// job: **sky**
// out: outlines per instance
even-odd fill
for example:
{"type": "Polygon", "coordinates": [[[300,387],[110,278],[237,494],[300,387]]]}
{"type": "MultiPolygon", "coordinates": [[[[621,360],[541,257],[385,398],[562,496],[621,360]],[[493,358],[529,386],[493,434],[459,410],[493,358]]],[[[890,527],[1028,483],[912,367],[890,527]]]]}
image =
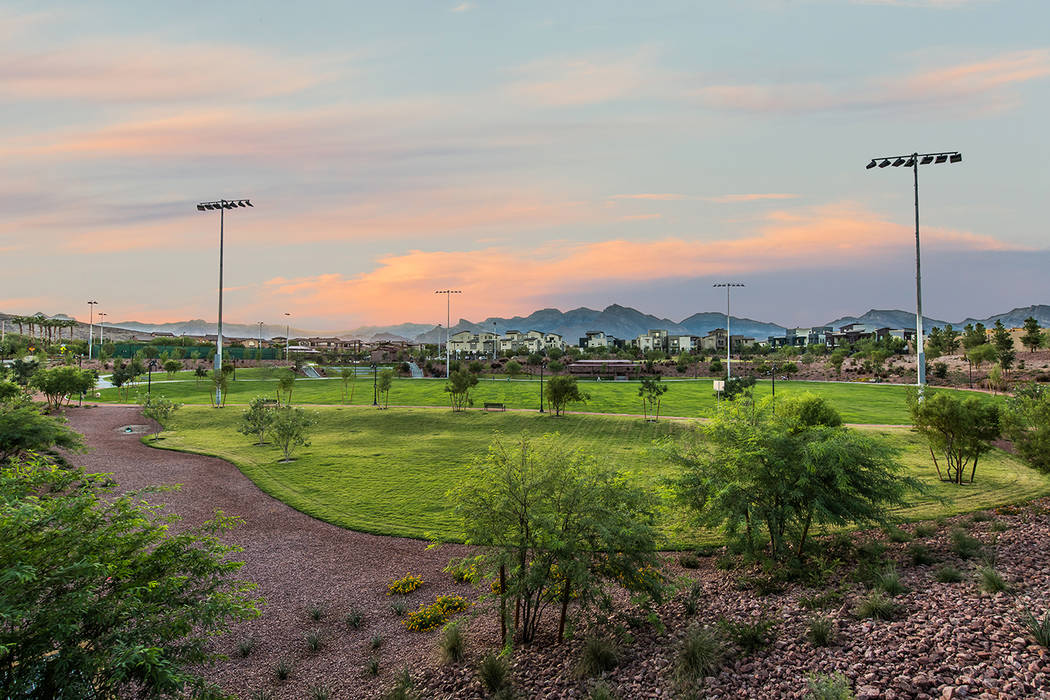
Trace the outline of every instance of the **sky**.
{"type": "Polygon", "coordinates": [[[915,309],[914,191],[910,169],[864,169],[873,156],[959,150],[962,163],[919,167],[924,313],[951,321],[1050,301],[1046,204],[1050,183],[1050,4],[1042,0],[744,0],[737,2],[209,2],[15,2],[0,5],[0,312],[66,314],[87,320],[89,298],[113,321],[165,322],[217,316],[219,212],[197,212],[198,201],[249,197],[255,206],[227,212],[224,231],[224,321],[281,323],[289,312],[298,328],[347,329],[363,324],[444,323],[446,308],[438,289],[457,289],[452,317],[472,319],[617,303],[673,320],[725,306],[717,281],[742,282],[733,297],[733,314],[790,325],[817,324],[872,308],[915,309]]]}

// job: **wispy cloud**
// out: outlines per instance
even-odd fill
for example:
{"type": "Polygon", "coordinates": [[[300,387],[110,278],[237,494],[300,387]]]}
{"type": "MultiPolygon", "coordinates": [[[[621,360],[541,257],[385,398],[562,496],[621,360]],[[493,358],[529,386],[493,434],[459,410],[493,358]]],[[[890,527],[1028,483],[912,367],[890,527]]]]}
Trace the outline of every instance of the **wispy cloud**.
{"type": "Polygon", "coordinates": [[[669,193],[639,193],[637,194],[622,194],[612,195],[609,199],[646,200],[669,201],[687,199],[689,195],[669,193]]]}
{"type": "Polygon", "coordinates": [[[476,7],[473,3],[467,2],[462,2],[449,9],[452,13],[463,13],[475,8],[476,7]]]}
{"type": "Polygon", "coordinates": [[[785,200],[798,198],[798,194],[784,193],[748,193],[746,194],[729,194],[717,196],[705,197],[706,201],[718,203],[733,203],[748,202],[770,200],[785,200]]]}
{"type": "Polygon", "coordinates": [[[645,94],[654,87],[654,52],[645,46],[631,55],[613,54],[597,54],[541,59],[521,66],[514,71],[518,77],[507,87],[511,95],[530,104],[540,104],[550,106],[567,106],[602,103],[645,94]]]}

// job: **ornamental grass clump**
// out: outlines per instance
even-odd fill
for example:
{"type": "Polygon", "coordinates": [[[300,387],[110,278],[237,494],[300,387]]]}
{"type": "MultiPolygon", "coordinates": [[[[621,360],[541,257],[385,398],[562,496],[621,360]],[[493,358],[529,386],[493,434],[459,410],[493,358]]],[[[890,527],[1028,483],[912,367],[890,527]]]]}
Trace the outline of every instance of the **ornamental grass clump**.
{"type": "Polygon", "coordinates": [[[899,610],[899,606],[893,600],[880,590],[874,590],[861,600],[855,612],[857,617],[862,619],[869,618],[867,619],[889,620],[894,618],[897,614],[899,610]]]}
{"type": "Polygon", "coordinates": [[[448,623],[444,628],[440,644],[441,659],[443,663],[453,663],[461,661],[465,655],[465,643],[460,623],[457,621],[448,623]]]}
{"type": "Polygon", "coordinates": [[[353,608],[347,612],[344,617],[344,621],[349,629],[359,629],[363,621],[363,615],[357,608],[353,608]]]}
{"type": "Polygon", "coordinates": [[[905,593],[909,590],[901,581],[900,574],[892,567],[878,575],[876,582],[876,587],[888,595],[892,597],[905,593]]]}
{"type": "Polygon", "coordinates": [[[478,674],[482,684],[490,693],[496,693],[510,687],[510,667],[508,659],[503,655],[489,652],[481,661],[478,668],[478,674]]]}
{"type": "Polygon", "coordinates": [[[852,691],[849,679],[843,673],[836,673],[831,675],[812,675],[807,680],[808,692],[804,697],[808,700],[852,700],[856,697],[852,691]]]}
{"type": "Polygon", "coordinates": [[[679,648],[674,671],[676,680],[682,685],[689,685],[715,673],[720,667],[725,656],[724,642],[714,628],[695,626],[688,630],[679,648]]]}
{"type": "Polygon", "coordinates": [[[1029,632],[1034,637],[1035,641],[1044,647],[1050,648],[1050,611],[1045,612],[1041,618],[1036,618],[1032,611],[1027,611],[1022,620],[1026,628],[1029,632]]]}
{"type": "Polygon", "coordinates": [[[727,620],[720,621],[719,625],[734,642],[747,654],[752,653],[768,645],[773,639],[773,631],[776,624],[775,620],[761,617],[753,620],[738,622],[727,620]]]}
{"type": "Polygon", "coordinates": [[[421,577],[408,573],[403,578],[392,581],[388,586],[387,595],[406,595],[418,589],[424,582],[421,577]]]}
{"type": "Polygon", "coordinates": [[[815,647],[821,647],[828,646],[833,640],[834,634],[832,622],[828,617],[813,617],[809,621],[807,636],[808,641],[815,647]]]}
{"type": "Polygon", "coordinates": [[[990,566],[980,567],[978,573],[980,584],[980,591],[987,593],[992,593],[1001,592],[1009,590],[1009,586],[998,571],[990,566]]]}
{"type": "Polygon", "coordinates": [[[585,641],[575,670],[578,677],[596,676],[613,668],[619,663],[619,655],[615,643],[611,640],[595,636],[590,636],[585,641]]]}
{"type": "Polygon", "coordinates": [[[962,559],[970,559],[975,557],[979,554],[981,547],[981,541],[970,535],[964,530],[960,528],[955,528],[951,533],[950,538],[951,550],[962,559]]]}
{"type": "Polygon", "coordinates": [[[920,542],[914,542],[909,547],[907,552],[913,564],[918,565],[928,565],[934,562],[935,558],[929,546],[920,542]]]}
{"type": "Polygon", "coordinates": [[[957,583],[963,580],[963,573],[957,568],[950,565],[943,565],[934,572],[934,577],[936,581],[943,583],[957,583]]]}
{"type": "Polygon", "coordinates": [[[934,536],[937,531],[937,526],[932,523],[924,523],[917,523],[914,528],[914,536],[921,538],[926,538],[934,536]]]}

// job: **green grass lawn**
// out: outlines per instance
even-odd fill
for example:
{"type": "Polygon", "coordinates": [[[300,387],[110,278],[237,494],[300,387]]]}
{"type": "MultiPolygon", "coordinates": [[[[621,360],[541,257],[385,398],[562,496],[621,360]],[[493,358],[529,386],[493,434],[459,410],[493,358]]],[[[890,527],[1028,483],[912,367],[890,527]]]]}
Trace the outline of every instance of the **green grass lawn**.
{"type": "MultiPolygon", "coordinates": [[[[272,445],[257,446],[234,430],[242,410],[230,406],[223,410],[187,406],[177,413],[172,428],[156,446],[213,455],[234,463],[265,492],[314,517],[354,530],[423,538],[431,534],[454,538],[459,536],[444,494],[476,459],[481,458],[496,435],[511,441],[524,432],[533,436],[556,431],[571,446],[578,447],[631,474],[634,480],[658,491],[665,504],[662,526],[668,546],[680,546],[717,541],[717,533],[693,531],[685,525],[685,513],[667,497],[666,478],[676,473],[653,443],[682,434],[690,425],[680,422],[647,423],[630,417],[568,415],[558,418],[527,412],[490,413],[421,409],[392,409],[380,412],[369,407],[328,407],[311,409],[319,419],[309,447],[300,448],[291,464],[279,464],[280,451],[272,445]]],[[[1030,499],[1050,492],[1050,480],[998,449],[981,460],[976,485],[955,486],[938,482],[925,445],[906,428],[870,429],[898,447],[910,472],[929,484],[932,492],[901,513],[904,519],[925,519],[1030,499]]]]}
{"type": "MultiPolygon", "coordinates": [[[[822,396],[838,410],[846,422],[857,423],[903,425],[909,422],[905,399],[906,387],[899,385],[881,385],[813,382],[776,382],[777,398],[807,392],[822,396]]],[[[701,417],[711,415],[716,408],[711,379],[668,381],[669,390],[663,397],[660,414],[668,416],[701,417]]],[[[638,394],[639,382],[588,382],[581,382],[582,389],[592,396],[588,402],[571,406],[572,410],[602,413],[641,414],[642,408],[638,394]]],[[[538,408],[540,383],[532,380],[513,381],[482,379],[471,393],[474,405],[480,407],[486,402],[500,402],[511,408],[538,408]]],[[[389,398],[390,405],[413,406],[449,406],[444,379],[396,379],[389,398]]],[[[245,368],[238,371],[237,380],[229,383],[228,404],[245,404],[257,395],[275,397],[276,383],[263,369],[245,368]]],[[[293,402],[300,404],[340,404],[342,399],[342,382],[338,379],[298,379],[293,390],[293,402]]],[[[170,399],[187,404],[208,404],[213,391],[210,380],[188,380],[154,383],[153,390],[170,399]]],[[[360,376],[353,384],[353,404],[368,405],[372,403],[372,381],[360,376]]],[[[100,391],[102,401],[122,401],[114,388],[100,391]]],[[[761,382],[756,388],[756,396],[767,396],[771,390],[770,382],[761,382]]],[[[143,387],[130,389],[130,401],[143,387]]],[[[991,400],[1001,399],[984,394],[973,394],[991,400]]]]}

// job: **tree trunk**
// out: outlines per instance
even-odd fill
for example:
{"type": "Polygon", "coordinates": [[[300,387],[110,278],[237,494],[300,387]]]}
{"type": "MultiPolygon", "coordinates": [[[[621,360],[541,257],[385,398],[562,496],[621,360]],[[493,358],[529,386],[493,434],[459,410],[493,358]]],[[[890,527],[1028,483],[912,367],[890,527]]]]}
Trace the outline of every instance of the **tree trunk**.
{"type": "Polygon", "coordinates": [[[505,564],[501,564],[499,569],[500,585],[500,613],[501,635],[501,645],[505,647],[507,631],[506,626],[507,621],[506,600],[506,569],[505,564]]]}
{"type": "Polygon", "coordinates": [[[563,634],[565,625],[570,592],[570,583],[568,579],[565,582],[562,594],[562,604],[559,622],[557,643],[562,643],[564,638],[563,634]]]}

